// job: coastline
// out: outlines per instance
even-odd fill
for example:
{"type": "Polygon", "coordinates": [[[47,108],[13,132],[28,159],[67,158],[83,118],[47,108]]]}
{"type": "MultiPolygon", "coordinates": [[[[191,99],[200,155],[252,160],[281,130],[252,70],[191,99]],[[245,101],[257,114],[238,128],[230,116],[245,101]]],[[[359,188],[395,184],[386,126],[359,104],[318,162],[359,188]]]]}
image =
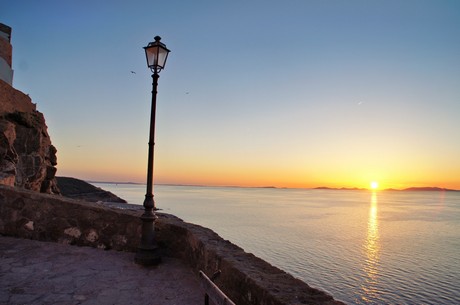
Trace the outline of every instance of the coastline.
{"type": "Polygon", "coordinates": [[[127,203],[127,201],[108,191],[98,187],[94,185],[83,180],[78,179],[70,177],[55,177],[57,182],[57,186],[60,191],[62,196],[74,199],[78,199],[86,201],[95,202],[106,202],[123,203],[127,203]]]}
{"type": "MultiPolygon", "coordinates": [[[[191,184],[158,183],[155,183],[155,185],[169,186],[190,187],[198,187],[227,188],[260,189],[282,189],[305,190],[326,190],[349,191],[375,191],[367,188],[347,187],[331,187],[323,186],[307,188],[297,187],[287,187],[265,186],[249,186],[227,185],[213,185],[191,184]]],[[[399,189],[392,188],[388,188],[376,190],[378,192],[394,191],[399,192],[420,192],[431,191],[436,192],[440,191],[455,192],[460,192],[460,190],[455,189],[445,188],[434,186],[424,186],[422,187],[410,187],[399,189]]],[[[103,181],[81,180],[91,184],[108,184],[115,185],[119,184],[128,185],[145,185],[145,183],[131,182],[103,181]]]]}

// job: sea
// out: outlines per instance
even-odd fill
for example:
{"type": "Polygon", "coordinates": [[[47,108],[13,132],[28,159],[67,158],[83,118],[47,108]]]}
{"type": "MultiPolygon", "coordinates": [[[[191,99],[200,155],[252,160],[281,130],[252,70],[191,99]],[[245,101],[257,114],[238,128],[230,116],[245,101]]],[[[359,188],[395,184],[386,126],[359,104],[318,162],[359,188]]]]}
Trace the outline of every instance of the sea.
{"type": "MultiPolygon", "coordinates": [[[[220,187],[154,185],[156,207],[185,221],[210,228],[224,238],[312,286],[328,292],[336,299],[352,304],[460,304],[460,192],[440,191],[385,191],[296,189],[220,187]]],[[[130,203],[142,205],[145,193],[145,185],[130,184],[92,183],[97,186],[112,192],[130,203]]]]}

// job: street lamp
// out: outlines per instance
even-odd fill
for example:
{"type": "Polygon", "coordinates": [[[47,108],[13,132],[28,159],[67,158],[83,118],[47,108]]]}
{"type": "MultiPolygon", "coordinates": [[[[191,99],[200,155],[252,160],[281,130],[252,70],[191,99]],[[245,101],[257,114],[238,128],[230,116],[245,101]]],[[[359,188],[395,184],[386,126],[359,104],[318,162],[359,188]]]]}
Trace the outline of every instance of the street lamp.
{"type": "Polygon", "coordinates": [[[164,67],[170,50],[168,50],[164,44],[160,42],[161,37],[156,36],[154,42],[150,42],[145,48],[144,46],[148,66],[152,72],[152,99],[150,127],[147,175],[147,182],[145,199],[143,203],[144,208],[144,212],[141,217],[142,223],[142,229],[141,242],[135,257],[135,262],[142,265],[155,265],[160,263],[161,259],[158,253],[158,247],[155,238],[155,232],[154,227],[157,217],[155,214],[155,205],[153,191],[153,176],[154,154],[155,121],[156,107],[156,98],[159,73],[164,67]]]}

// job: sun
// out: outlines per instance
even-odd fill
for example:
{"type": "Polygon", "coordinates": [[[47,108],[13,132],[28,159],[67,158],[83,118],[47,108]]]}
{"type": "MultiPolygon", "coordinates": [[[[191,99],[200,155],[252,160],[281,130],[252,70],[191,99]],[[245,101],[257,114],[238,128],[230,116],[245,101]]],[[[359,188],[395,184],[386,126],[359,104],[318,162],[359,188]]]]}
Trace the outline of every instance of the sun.
{"type": "Polygon", "coordinates": [[[370,181],[370,186],[372,190],[377,190],[379,186],[378,182],[376,181],[372,181],[371,183],[370,181]]]}

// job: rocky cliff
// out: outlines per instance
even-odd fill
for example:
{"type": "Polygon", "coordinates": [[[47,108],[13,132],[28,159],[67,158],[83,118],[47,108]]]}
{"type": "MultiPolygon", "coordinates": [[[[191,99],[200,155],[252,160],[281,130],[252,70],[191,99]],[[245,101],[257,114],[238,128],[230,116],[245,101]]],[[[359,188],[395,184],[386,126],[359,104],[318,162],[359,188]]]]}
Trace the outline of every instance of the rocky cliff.
{"type": "Polygon", "coordinates": [[[75,199],[78,199],[91,202],[102,202],[123,203],[127,203],[124,199],[120,198],[114,194],[110,192],[104,190],[82,180],[70,177],[56,177],[57,184],[60,191],[63,196],[75,199]]]}
{"type": "Polygon", "coordinates": [[[20,187],[44,193],[59,193],[56,182],[55,177],[57,161],[56,155],[57,149],[52,145],[43,114],[36,110],[36,106],[29,97],[20,91],[15,89],[7,83],[0,79],[0,184],[20,187]]]}
{"type": "Polygon", "coordinates": [[[0,184],[20,187],[45,193],[59,193],[55,178],[57,161],[56,154],[57,150],[51,143],[43,114],[36,110],[36,106],[27,95],[13,88],[12,83],[13,70],[12,65],[11,27],[0,23],[0,184]]]}

